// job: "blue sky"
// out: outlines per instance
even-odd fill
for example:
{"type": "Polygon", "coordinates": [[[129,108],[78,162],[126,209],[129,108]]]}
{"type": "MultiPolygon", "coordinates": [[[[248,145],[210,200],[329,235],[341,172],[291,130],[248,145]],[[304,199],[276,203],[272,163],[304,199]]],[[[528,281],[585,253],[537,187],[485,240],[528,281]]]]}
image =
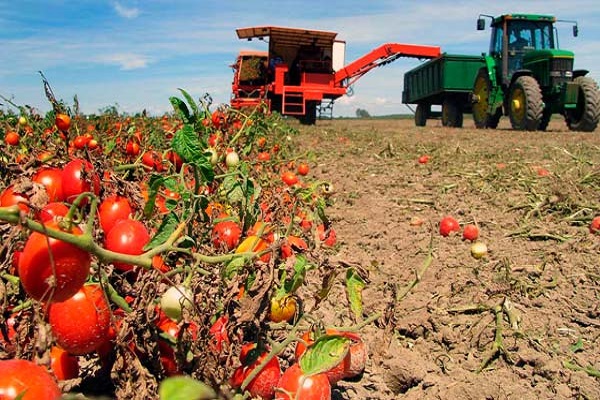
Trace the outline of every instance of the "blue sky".
{"type": "MultiPolygon", "coordinates": [[[[592,77],[600,81],[600,3],[596,0],[565,0],[487,2],[483,1],[323,0],[318,1],[264,0],[146,0],[78,0],[26,0],[16,1],[0,0],[0,94],[22,105],[30,105],[43,112],[51,108],[44,95],[41,79],[37,71],[41,70],[49,80],[56,96],[71,105],[76,94],[83,113],[94,113],[108,106],[117,106],[120,112],[135,113],[145,109],[154,115],[170,111],[169,96],[178,95],[177,88],[184,88],[196,99],[209,92],[216,104],[228,102],[232,76],[230,67],[238,51],[244,49],[266,49],[266,44],[257,41],[249,42],[237,39],[235,28],[259,25],[274,25],[338,31],[338,39],[346,40],[346,64],[383,43],[394,42],[439,45],[445,53],[478,54],[487,50],[490,30],[483,32],[474,29],[479,13],[496,15],[509,12],[526,12],[555,15],[560,19],[578,20],[580,36],[573,39],[569,24],[559,25],[560,46],[576,53],[575,67],[589,69],[592,77]]],[[[334,116],[354,115],[356,108],[364,108],[373,115],[408,112],[401,100],[404,73],[420,63],[415,59],[401,59],[384,67],[372,70],[354,85],[354,96],[345,96],[335,102],[334,116]]]]}

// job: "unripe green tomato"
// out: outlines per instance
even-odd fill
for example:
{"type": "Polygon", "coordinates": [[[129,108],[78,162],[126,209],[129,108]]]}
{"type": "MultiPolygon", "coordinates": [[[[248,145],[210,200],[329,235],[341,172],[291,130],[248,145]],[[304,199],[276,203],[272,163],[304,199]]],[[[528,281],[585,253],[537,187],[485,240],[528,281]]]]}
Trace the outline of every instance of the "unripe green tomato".
{"type": "Polygon", "coordinates": [[[165,291],[160,300],[160,306],[164,313],[170,318],[176,321],[180,321],[181,320],[184,308],[190,310],[193,306],[192,302],[193,294],[190,289],[182,285],[179,285],[171,287],[165,291]]]}
{"type": "Polygon", "coordinates": [[[24,116],[20,116],[18,120],[19,125],[23,126],[27,125],[27,120],[24,116]]]}
{"type": "Polygon", "coordinates": [[[227,166],[231,168],[237,166],[239,163],[239,157],[237,153],[238,152],[232,151],[227,154],[226,159],[225,161],[227,166]]]}
{"type": "Polygon", "coordinates": [[[476,242],[472,244],[471,249],[471,253],[474,258],[479,259],[483,258],[487,253],[487,246],[482,242],[476,242]]]}
{"type": "Polygon", "coordinates": [[[211,164],[212,165],[216,165],[218,161],[218,155],[215,149],[213,148],[208,148],[206,151],[206,153],[210,155],[206,158],[208,158],[211,164]]]}

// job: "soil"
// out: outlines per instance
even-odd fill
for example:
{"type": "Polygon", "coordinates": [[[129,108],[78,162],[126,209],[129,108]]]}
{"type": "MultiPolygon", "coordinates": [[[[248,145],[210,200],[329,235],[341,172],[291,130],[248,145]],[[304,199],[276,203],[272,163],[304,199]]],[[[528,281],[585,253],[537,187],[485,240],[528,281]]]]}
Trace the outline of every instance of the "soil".
{"type": "MultiPolygon", "coordinates": [[[[378,317],[360,330],[370,351],[364,376],[353,382],[339,382],[334,397],[343,399],[600,399],[600,310],[598,303],[600,296],[600,236],[589,233],[589,223],[600,211],[600,138],[597,133],[570,133],[561,119],[552,120],[547,132],[515,132],[504,119],[497,130],[476,130],[471,120],[465,120],[465,129],[442,127],[440,121],[428,121],[428,126],[417,129],[411,119],[368,119],[318,121],[315,126],[298,126],[299,134],[293,138],[300,152],[313,158],[311,174],[334,185],[329,212],[339,243],[329,262],[359,266],[368,273],[368,283],[363,293],[363,318],[378,317]],[[470,223],[479,226],[479,241],[487,245],[488,253],[481,260],[471,256],[471,243],[457,234],[444,237],[438,233],[439,220],[448,214],[456,218],[462,227],[470,223]],[[420,155],[431,157],[426,164],[417,163],[420,155]]],[[[322,317],[335,326],[351,323],[343,291],[332,292],[327,301],[322,317]]]]}

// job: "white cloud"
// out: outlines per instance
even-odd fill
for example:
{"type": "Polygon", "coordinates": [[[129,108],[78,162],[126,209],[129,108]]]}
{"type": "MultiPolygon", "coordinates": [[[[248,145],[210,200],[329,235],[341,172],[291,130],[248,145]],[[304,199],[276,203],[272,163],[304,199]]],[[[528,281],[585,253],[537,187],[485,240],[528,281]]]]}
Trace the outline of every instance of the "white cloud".
{"type": "Polygon", "coordinates": [[[114,1],[116,2],[113,2],[113,7],[117,14],[122,17],[124,18],[131,19],[136,18],[139,14],[140,12],[138,8],[134,7],[127,7],[118,2],[114,1]]]}
{"type": "Polygon", "coordinates": [[[98,57],[97,60],[103,63],[114,64],[119,65],[121,70],[131,70],[143,68],[147,67],[147,66],[150,61],[148,57],[142,55],[131,53],[118,53],[98,57]]]}

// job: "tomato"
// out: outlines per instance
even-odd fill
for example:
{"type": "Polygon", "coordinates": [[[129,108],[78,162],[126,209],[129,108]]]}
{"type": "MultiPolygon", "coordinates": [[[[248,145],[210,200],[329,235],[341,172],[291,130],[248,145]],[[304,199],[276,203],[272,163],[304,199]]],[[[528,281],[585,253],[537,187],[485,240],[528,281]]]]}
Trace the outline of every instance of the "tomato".
{"type": "MultiPolygon", "coordinates": [[[[281,378],[281,369],[279,361],[277,357],[273,357],[262,369],[248,385],[246,388],[253,398],[258,397],[265,399],[270,399],[274,397],[275,387],[281,378]]],[[[236,369],[233,376],[230,380],[232,387],[239,388],[248,375],[266,358],[268,352],[257,348],[257,343],[247,343],[242,346],[242,351],[240,355],[241,366],[236,369]]]]}
{"type": "Polygon", "coordinates": [[[99,222],[102,229],[105,233],[109,232],[114,225],[121,219],[129,219],[133,211],[127,198],[114,194],[113,194],[102,201],[99,206],[98,213],[99,222]]]}
{"type": "MultiPolygon", "coordinates": [[[[80,159],[74,159],[66,164],[63,170],[61,181],[64,199],[69,202],[73,202],[81,193],[88,192],[92,192],[96,195],[98,195],[100,191],[100,181],[99,177],[95,171],[93,166],[89,161],[80,159]]],[[[88,202],[84,200],[81,204],[84,205],[88,202]]]]}
{"type": "Polygon", "coordinates": [[[159,338],[158,342],[159,352],[159,358],[165,374],[167,377],[179,375],[182,373],[178,366],[175,357],[175,352],[173,348],[165,339],[159,338]]]}
{"type": "MultiPolygon", "coordinates": [[[[600,216],[597,216],[593,218],[589,226],[589,231],[590,233],[599,234],[600,232],[600,216]]],[[[1,201],[0,203],[1,205],[1,201]]]]}
{"type": "Polygon", "coordinates": [[[85,136],[81,135],[77,135],[73,141],[73,147],[75,147],[77,149],[84,149],[88,142],[88,140],[85,136]]]}
{"type": "Polygon", "coordinates": [[[163,312],[170,318],[176,321],[180,321],[182,318],[184,309],[188,310],[193,309],[193,302],[194,297],[191,289],[182,285],[170,286],[163,294],[160,299],[160,306],[163,312]]]}
{"type": "Polygon", "coordinates": [[[17,132],[11,131],[10,131],[5,134],[5,138],[4,139],[6,144],[12,146],[16,146],[19,144],[20,140],[20,136],[17,132]]]}
{"type": "Polygon", "coordinates": [[[140,151],[140,145],[136,142],[132,140],[128,140],[126,144],[126,154],[128,155],[135,156],[139,155],[140,151]]]}
{"type": "Polygon", "coordinates": [[[239,157],[238,153],[234,151],[231,151],[227,153],[225,161],[227,167],[233,168],[239,164],[239,157]]]}
{"type": "Polygon", "coordinates": [[[257,144],[259,148],[264,148],[266,144],[266,138],[261,136],[257,140],[257,144]]]}
{"type": "Polygon", "coordinates": [[[177,153],[172,150],[169,150],[166,154],[166,158],[173,166],[176,172],[180,171],[183,164],[183,160],[181,158],[177,153]]]}
{"type": "Polygon", "coordinates": [[[486,244],[482,242],[474,242],[471,246],[471,254],[474,258],[479,259],[484,258],[482,257],[486,256],[488,250],[486,244]]]}
{"type": "Polygon", "coordinates": [[[270,243],[274,243],[275,235],[273,229],[269,224],[262,221],[257,221],[247,232],[247,236],[259,236],[266,241],[270,243]]]}
{"type": "Polygon", "coordinates": [[[142,157],[142,164],[143,164],[153,169],[158,172],[164,171],[163,160],[162,155],[153,150],[149,150],[144,153],[142,157]]]}
{"type": "Polygon", "coordinates": [[[285,371],[281,377],[275,389],[275,400],[294,400],[298,399],[307,400],[327,400],[331,399],[331,385],[327,376],[323,373],[307,376],[305,376],[298,363],[295,363],[285,371]]]}
{"type": "Polygon", "coordinates": [[[14,191],[14,185],[9,185],[0,195],[0,207],[6,207],[14,205],[18,205],[21,210],[26,213],[29,212],[29,200],[27,196],[23,194],[14,191]]]}
{"type": "MultiPolygon", "coordinates": [[[[130,219],[123,219],[118,221],[106,235],[105,240],[105,249],[119,253],[133,255],[139,255],[143,253],[143,248],[150,240],[150,236],[147,229],[142,222],[130,219]]],[[[128,271],[133,269],[134,265],[118,262],[113,263],[117,269],[123,271],[128,271]]]]}
{"type": "Polygon", "coordinates": [[[286,321],[291,321],[295,316],[298,310],[298,305],[296,299],[291,295],[286,295],[282,296],[272,296],[270,304],[270,312],[269,317],[270,321],[276,323],[286,321]]]}
{"type": "Polygon", "coordinates": [[[75,356],[70,354],[60,347],[58,346],[52,346],[50,354],[51,361],[50,367],[57,380],[63,380],[78,378],[79,368],[78,358],[75,356]]]}
{"type": "Polygon", "coordinates": [[[224,343],[229,344],[230,342],[227,329],[228,319],[228,315],[221,315],[213,324],[209,329],[209,333],[211,337],[210,342],[210,346],[215,352],[220,353],[222,349],[224,343]]]}
{"type": "Polygon", "coordinates": [[[84,285],[74,296],[64,301],[50,304],[48,311],[48,317],[52,332],[58,345],[71,354],[80,355],[91,353],[104,343],[110,327],[110,309],[101,286],[97,284],[84,285]]]}
{"type": "Polygon", "coordinates": [[[288,171],[284,171],[286,172],[282,173],[281,178],[284,183],[289,186],[293,186],[294,184],[298,183],[299,180],[297,176],[294,172],[288,171]]]}
{"type": "Polygon", "coordinates": [[[220,129],[220,128],[225,121],[226,116],[225,115],[222,111],[218,110],[217,110],[213,112],[211,117],[212,123],[216,129],[220,129]]]}
{"type": "MultiPolygon", "coordinates": [[[[235,252],[237,253],[250,252],[258,253],[268,248],[268,242],[256,236],[251,235],[246,237],[240,244],[237,248],[235,252]]],[[[264,262],[268,262],[270,258],[270,253],[267,252],[259,258],[264,262]]]]}
{"type": "Polygon", "coordinates": [[[318,238],[325,246],[332,247],[336,244],[337,238],[335,230],[331,227],[326,230],[324,224],[319,224],[316,229],[316,233],[318,238]]]}
{"type": "Polygon", "coordinates": [[[213,245],[218,249],[224,247],[229,250],[231,250],[237,246],[239,242],[241,234],[241,229],[238,224],[233,221],[222,221],[215,224],[213,228],[212,233],[213,245]]]}
{"type": "Polygon", "coordinates": [[[297,168],[297,171],[299,175],[306,176],[309,172],[309,166],[305,163],[300,163],[297,168]]]}
{"type": "Polygon", "coordinates": [[[479,230],[477,226],[473,224],[468,224],[464,227],[462,236],[464,240],[466,240],[473,241],[477,239],[479,235],[479,230]]]}
{"type": "Polygon", "coordinates": [[[24,400],[56,400],[61,397],[61,392],[56,382],[50,374],[42,367],[30,361],[19,359],[10,359],[8,360],[0,360],[0,399],[5,400],[11,400],[15,399],[24,400]]]}
{"type": "MultiPolygon", "coordinates": [[[[22,285],[29,296],[36,300],[42,300],[57,302],[63,301],[74,295],[81,287],[87,279],[91,263],[91,258],[89,253],[69,243],[48,237],[41,233],[33,232],[26,242],[19,260],[18,270],[22,285]],[[50,286],[52,281],[56,286],[50,286]]],[[[49,221],[45,225],[48,230],[60,230],[57,221],[49,221]]],[[[73,226],[70,233],[77,235],[83,234],[80,228],[73,226]]]]}
{"type": "Polygon", "coordinates": [[[63,190],[62,185],[62,178],[63,172],[61,169],[50,167],[45,167],[39,169],[33,177],[32,180],[34,182],[40,184],[44,186],[48,195],[48,202],[59,202],[64,200],[63,190]]]}
{"type": "Polygon", "coordinates": [[[421,164],[427,164],[429,162],[430,158],[428,155],[423,155],[418,158],[418,163],[421,164]]]}
{"type": "Polygon", "coordinates": [[[301,238],[297,236],[289,235],[285,240],[280,249],[283,258],[287,258],[291,257],[295,253],[304,251],[308,249],[307,243],[301,238]]]}
{"type": "Polygon", "coordinates": [[[459,232],[460,230],[460,226],[457,220],[451,216],[447,216],[441,219],[439,226],[439,232],[442,236],[446,237],[448,236],[453,232],[459,232]]]}
{"type": "Polygon", "coordinates": [[[270,159],[270,153],[266,152],[259,152],[257,155],[257,160],[263,162],[269,161],[270,159]]]}
{"type": "Polygon", "coordinates": [[[63,131],[67,131],[70,127],[71,123],[71,118],[67,115],[63,113],[57,113],[55,117],[55,124],[59,130],[63,131]]]}
{"type": "Polygon", "coordinates": [[[69,209],[64,203],[58,202],[52,202],[47,204],[41,209],[37,215],[38,219],[43,223],[54,220],[57,220],[58,217],[63,217],[67,215],[69,209]]]}

